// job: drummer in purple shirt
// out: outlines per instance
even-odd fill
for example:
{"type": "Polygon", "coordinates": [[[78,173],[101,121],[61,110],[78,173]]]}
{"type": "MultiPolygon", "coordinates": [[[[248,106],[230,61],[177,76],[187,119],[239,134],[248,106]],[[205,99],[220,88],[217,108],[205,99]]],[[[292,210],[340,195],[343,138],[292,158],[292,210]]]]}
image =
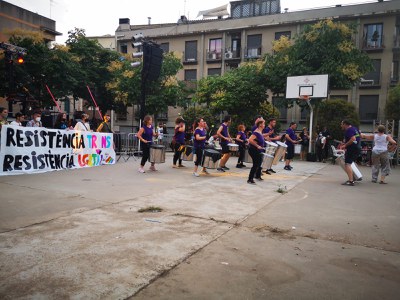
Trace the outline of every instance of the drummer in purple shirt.
{"type": "Polygon", "coordinates": [[[217,132],[217,134],[220,139],[220,143],[222,150],[222,155],[223,155],[220,161],[220,165],[217,169],[218,171],[225,172],[225,170],[229,170],[229,168],[225,166],[227,162],[230,157],[230,150],[227,144],[232,142],[232,140],[229,134],[229,126],[231,123],[231,117],[228,115],[224,117],[224,121],[219,128],[217,132]]]}
{"type": "Polygon", "coordinates": [[[341,147],[341,149],[346,150],[345,155],[345,170],[348,176],[348,180],[342,185],[354,186],[354,182],[353,173],[351,165],[358,157],[360,153],[360,144],[361,138],[359,130],[356,127],[352,126],[350,122],[344,119],[341,123],[341,127],[345,132],[345,143],[341,147]]]}
{"type": "MultiPolygon", "coordinates": [[[[206,138],[207,132],[205,128],[206,126],[206,122],[202,119],[204,118],[197,119],[194,125],[194,149],[196,156],[195,166],[194,169],[193,176],[198,177],[199,177],[198,168],[199,165],[201,165],[206,138]]],[[[208,174],[207,170],[203,166],[202,171],[204,174],[208,174]]]]}
{"type": "Polygon", "coordinates": [[[265,126],[265,120],[261,120],[257,122],[257,128],[252,133],[249,139],[249,153],[253,161],[253,165],[250,171],[247,183],[251,184],[255,184],[254,178],[255,178],[261,181],[263,180],[261,176],[262,153],[264,150],[265,143],[264,138],[262,134],[262,130],[263,130],[265,126]]]}
{"type": "Polygon", "coordinates": [[[242,124],[238,126],[238,130],[236,138],[236,141],[239,146],[239,156],[236,168],[240,168],[247,167],[243,164],[245,155],[247,141],[247,137],[245,133],[246,127],[242,124]]]}
{"type": "MultiPolygon", "coordinates": [[[[274,142],[276,141],[280,141],[281,137],[275,133],[275,129],[276,123],[277,122],[275,118],[271,118],[270,120],[269,118],[269,122],[268,126],[265,127],[263,131],[263,135],[266,140],[274,142]]],[[[273,175],[270,173],[277,173],[271,168],[269,169],[264,171],[266,174],[271,175],[273,175]]]]}
{"type": "MultiPolygon", "coordinates": [[[[153,141],[153,136],[157,136],[153,129],[152,122],[152,117],[147,115],[144,119],[142,129],[141,127],[139,131],[137,134],[138,139],[142,142],[142,149],[143,153],[141,163],[138,172],[143,173],[145,173],[144,168],[144,166],[150,155],[150,146],[152,145],[153,141]]],[[[151,163],[150,170],[153,171],[157,171],[155,168],[154,163],[151,163]]]]}
{"type": "Polygon", "coordinates": [[[295,122],[291,122],[289,127],[286,131],[285,138],[286,138],[287,150],[285,165],[284,169],[288,171],[291,171],[292,167],[290,164],[294,157],[294,144],[298,144],[297,138],[297,134],[296,136],[295,129],[297,128],[297,124],[295,122]]]}

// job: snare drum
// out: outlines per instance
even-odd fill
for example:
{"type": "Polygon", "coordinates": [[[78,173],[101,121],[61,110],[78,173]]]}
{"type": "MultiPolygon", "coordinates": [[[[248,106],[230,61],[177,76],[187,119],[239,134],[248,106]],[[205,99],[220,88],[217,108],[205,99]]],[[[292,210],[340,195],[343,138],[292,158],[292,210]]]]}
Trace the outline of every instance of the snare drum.
{"type": "Polygon", "coordinates": [[[239,149],[239,145],[234,143],[228,143],[227,145],[230,151],[233,152],[237,152],[239,149]]]}
{"type": "Polygon", "coordinates": [[[203,153],[202,161],[201,165],[206,168],[210,169],[214,169],[217,168],[218,164],[218,160],[219,161],[221,157],[221,153],[216,150],[210,149],[205,149],[203,153]]]}
{"type": "Polygon", "coordinates": [[[286,153],[287,145],[281,142],[277,142],[278,146],[278,147],[275,152],[273,163],[273,165],[277,165],[279,161],[284,155],[286,153]]]}
{"type": "Polygon", "coordinates": [[[182,153],[182,160],[185,161],[193,161],[193,146],[189,146],[187,145],[186,144],[185,149],[182,153]]]}
{"type": "Polygon", "coordinates": [[[163,145],[151,145],[150,147],[150,151],[149,162],[154,163],[165,163],[165,146],[163,145]]]}
{"type": "Polygon", "coordinates": [[[274,159],[274,156],[266,153],[261,153],[263,158],[262,165],[262,169],[267,169],[267,170],[271,169],[272,164],[274,159]]]}
{"type": "Polygon", "coordinates": [[[266,141],[266,149],[265,153],[270,155],[273,156],[274,156],[275,152],[278,147],[278,144],[274,143],[275,142],[266,141]]]}

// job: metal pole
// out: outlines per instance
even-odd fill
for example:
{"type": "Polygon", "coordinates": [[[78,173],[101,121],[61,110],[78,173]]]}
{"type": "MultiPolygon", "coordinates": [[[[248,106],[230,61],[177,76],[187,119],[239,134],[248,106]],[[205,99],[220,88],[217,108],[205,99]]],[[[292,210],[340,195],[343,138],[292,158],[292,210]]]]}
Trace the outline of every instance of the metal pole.
{"type": "Polygon", "coordinates": [[[312,149],[313,135],[312,136],[313,130],[313,108],[311,104],[309,99],[308,98],[307,103],[310,109],[310,118],[309,133],[310,139],[308,152],[311,153],[312,153],[312,149]]]}

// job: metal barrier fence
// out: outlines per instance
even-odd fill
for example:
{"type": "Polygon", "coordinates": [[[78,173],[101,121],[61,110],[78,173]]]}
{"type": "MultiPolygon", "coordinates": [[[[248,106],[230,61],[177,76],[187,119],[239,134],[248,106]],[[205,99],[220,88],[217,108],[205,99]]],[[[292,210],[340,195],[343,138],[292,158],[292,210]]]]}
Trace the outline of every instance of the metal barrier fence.
{"type": "MultiPolygon", "coordinates": [[[[122,157],[127,162],[132,156],[136,161],[137,157],[135,156],[141,156],[141,152],[139,140],[137,137],[137,133],[114,133],[113,137],[114,141],[114,145],[117,159],[118,162],[122,157]]],[[[171,145],[173,134],[164,134],[162,140],[157,139],[153,142],[164,145],[167,151],[173,151],[170,145],[171,145]]]]}

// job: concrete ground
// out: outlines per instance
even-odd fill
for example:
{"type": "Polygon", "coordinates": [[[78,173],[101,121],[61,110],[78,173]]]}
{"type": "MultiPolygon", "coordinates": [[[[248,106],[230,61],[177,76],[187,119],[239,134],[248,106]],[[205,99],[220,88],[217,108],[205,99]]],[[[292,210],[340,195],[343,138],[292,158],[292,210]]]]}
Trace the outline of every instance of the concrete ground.
{"type": "MultiPolygon", "coordinates": [[[[137,173],[138,161],[128,160],[112,166],[30,175],[0,177],[0,299],[33,298],[124,299],[397,299],[400,292],[400,197],[400,168],[394,169],[385,186],[370,182],[370,168],[360,167],[365,180],[353,187],[339,185],[345,180],[345,174],[339,166],[317,163],[295,161],[293,172],[284,171],[282,163],[275,167],[278,172],[253,186],[246,183],[249,169],[233,169],[223,174],[215,172],[196,178],[191,175],[191,168],[172,169],[170,163],[160,164],[158,172],[137,173]],[[160,207],[163,211],[139,213],[138,209],[151,206],[160,207]]],[[[234,167],[234,158],[227,164],[234,167]]],[[[173,160],[168,154],[167,161],[173,160]]]]}

